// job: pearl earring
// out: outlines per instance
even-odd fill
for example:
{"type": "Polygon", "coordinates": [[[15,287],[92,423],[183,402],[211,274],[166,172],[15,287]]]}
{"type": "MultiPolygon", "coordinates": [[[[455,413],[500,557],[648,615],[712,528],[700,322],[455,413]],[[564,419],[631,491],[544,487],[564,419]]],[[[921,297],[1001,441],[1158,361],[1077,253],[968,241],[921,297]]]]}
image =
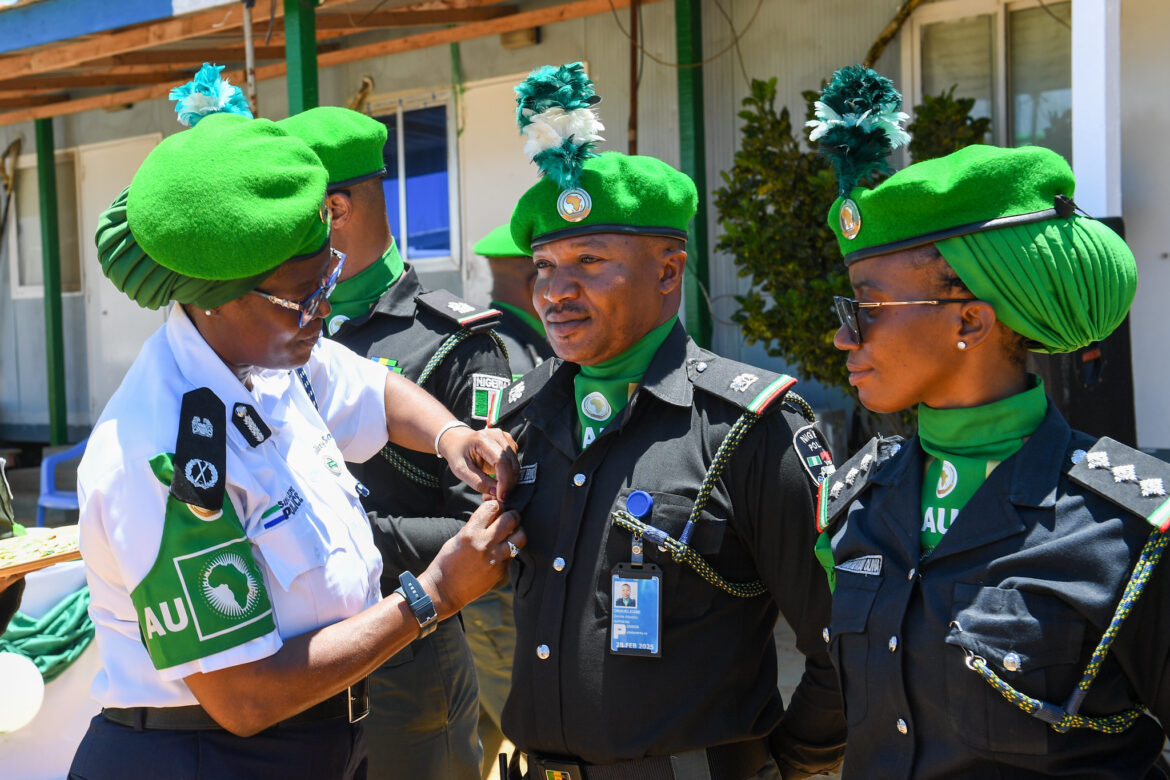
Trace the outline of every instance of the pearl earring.
{"type": "Polygon", "coordinates": [[[206,316],[211,316],[212,313],[211,310],[205,310],[204,312],[206,316]]]}
{"type": "Polygon", "coordinates": [[[965,341],[959,341],[957,344],[958,349],[963,350],[967,349],[967,345],[965,341]]]}

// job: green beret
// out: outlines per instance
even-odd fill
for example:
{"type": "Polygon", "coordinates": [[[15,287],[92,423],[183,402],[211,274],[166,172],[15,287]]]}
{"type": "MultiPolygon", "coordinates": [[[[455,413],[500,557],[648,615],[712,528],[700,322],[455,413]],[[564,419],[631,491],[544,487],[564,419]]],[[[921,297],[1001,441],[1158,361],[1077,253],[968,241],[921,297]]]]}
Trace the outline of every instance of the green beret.
{"type": "Polygon", "coordinates": [[[126,220],[136,242],[158,265],[189,277],[211,280],[238,280],[271,270],[290,259],[316,253],[325,245],[330,231],[324,206],[326,172],[309,146],[266,119],[249,119],[233,114],[211,114],[189,129],[166,138],[148,155],[131,182],[127,203],[126,220]]]}
{"type": "Polygon", "coordinates": [[[388,133],[386,125],[379,121],[362,113],[347,108],[332,106],[323,106],[311,109],[277,122],[284,130],[306,142],[318,156],[328,172],[328,186],[330,190],[344,187],[386,173],[383,152],[388,133]]]}
{"type": "Polygon", "coordinates": [[[697,189],[691,179],[663,161],[647,156],[630,156],[615,152],[607,152],[584,161],[578,188],[563,191],[551,177],[544,177],[524,194],[515,208],[510,224],[511,235],[522,254],[530,254],[531,247],[568,237],[598,233],[619,233],[675,237],[686,240],[688,226],[697,209],[697,189]]]}
{"type": "Polygon", "coordinates": [[[530,256],[531,252],[525,252],[517,246],[512,236],[510,225],[506,224],[493,229],[490,233],[475,244],[472,250],[478,255],[489,258],[521,258],[530,256]]]}
{"type": "Polygon", "coordinates": [[[1070,352],[1107,337],[1124,319],[1136,291],[1136,264],[1132,253],[1118,234],[1097,220],[1076,215],[1072,197],[1076,181],[1068,164],[1059,154],[1040,147],[1004,148],[974,145],[943,157],[911,165],[872,189],[854,188],[848,198],[838,198],[829,212],[829,224],[835,232],[847,265],[867,258],[933,244],[976,297],[992,304],[1000,321],[1050,352],[1070,352]]]}
{"type": "Polygon", "coordinates": [[[1058,194],[1071,199],[1075,183],[1071,169],[1060,155],[1042,147],[1008,149],[974,144],[947,156],[910,165],[872,189],[854,188],[848,199],[838,197],[829,213],[828,222],[836,235],[847,265],[864,258],[936,242],[942,238],[1014,224],[1022,224],[1056,217],[1055,199],[1058,194]]]}

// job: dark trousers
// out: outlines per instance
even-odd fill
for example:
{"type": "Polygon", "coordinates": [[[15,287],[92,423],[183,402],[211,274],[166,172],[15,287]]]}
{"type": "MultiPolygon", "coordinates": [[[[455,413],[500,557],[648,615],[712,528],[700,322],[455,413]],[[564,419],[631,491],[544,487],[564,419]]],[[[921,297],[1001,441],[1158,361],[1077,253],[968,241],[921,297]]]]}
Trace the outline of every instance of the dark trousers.
{"type": "Polygon", "coordinates": [[[137,730],[106,720],[100,713],[93,720],[75,755],[68,780],[126,780],[166,778],[170,780],[348,780],[366,780],[366,747],[362,723],[351,724],[344,718],[293,725],[277,725],[251,737],[240,737],[223,730],[183,731],[161,730],[137,730]]]}
{"type": "Polygon", "coordinates": [[[452,619],[442,622],[433,634],[410,645],[373,673],[370,678],[370,715],[364,720],[369,748],[369,780],[479,780],[481,755],[476,732],[479,710],[475,668],[471,653],[458,620],[452,619]]]}

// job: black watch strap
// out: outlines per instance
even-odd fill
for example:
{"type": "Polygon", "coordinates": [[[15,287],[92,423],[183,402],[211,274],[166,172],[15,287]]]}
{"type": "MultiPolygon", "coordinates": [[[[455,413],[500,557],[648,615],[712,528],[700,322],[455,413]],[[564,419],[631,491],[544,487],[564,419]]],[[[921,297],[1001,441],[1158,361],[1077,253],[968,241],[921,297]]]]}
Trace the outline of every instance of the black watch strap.
{"type": "Polygon", "coordinates": [[[416,577],[411,572],[404,572],[399,575],[400,587],[394,591],[403,596],[413,613],[420,627],[420,638],[426,637],[436,629],[439,622],[437,613],[432,600],[422,587],[416,577]]]}

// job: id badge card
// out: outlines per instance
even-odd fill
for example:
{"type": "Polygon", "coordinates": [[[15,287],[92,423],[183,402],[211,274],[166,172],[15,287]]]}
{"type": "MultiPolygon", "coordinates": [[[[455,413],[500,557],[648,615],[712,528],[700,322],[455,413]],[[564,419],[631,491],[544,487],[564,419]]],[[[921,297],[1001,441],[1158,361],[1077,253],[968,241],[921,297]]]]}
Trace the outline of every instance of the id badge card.
{"type": "Polygon", "coordinates": [[[611,605],[610,652],[614,654],[656,657],[661,657],[660,635],[661,631],[661,598],[662,572],[655,564],[635,566],[625,562],[616,566],[611,575],[611,605]]]}

